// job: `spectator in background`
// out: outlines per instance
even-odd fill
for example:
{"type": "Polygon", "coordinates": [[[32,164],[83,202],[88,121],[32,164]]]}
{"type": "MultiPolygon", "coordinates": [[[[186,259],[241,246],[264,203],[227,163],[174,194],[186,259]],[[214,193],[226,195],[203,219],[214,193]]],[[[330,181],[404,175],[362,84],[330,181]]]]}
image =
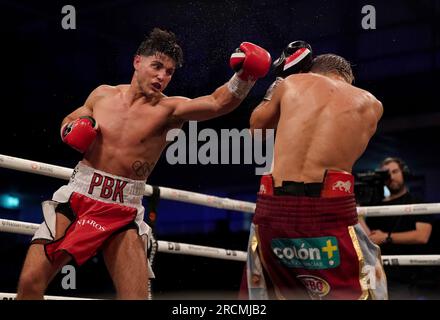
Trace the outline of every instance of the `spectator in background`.
{"type": "MultiPolygon", "coordinates": [[[[366,218],[367,232],[371,240],[375,243],[381,246],[382,255],[407,255],[428,254],[430,249],[429,242],[432,231],[432,220],[430,215],[402,215],[400,216],[372,217],[366,218]]],[[[419,299],[429,296],[431,292],[425,285],[425,280],[428,280],[429,285],[428,275],[433,271],[431,267],[389,266],[386,271],[388,281],[389,295],[389,299],[419,299]]],[[[381,169],[389,171],[390,177],[386,184],[391,194],[383,199],[382,205],[398,205],[419,203],[424,202],[410,193],[406,185],[410,172],[408,167],[403,160],[395,157],[388,157],[381,162],[381,169]]]]}

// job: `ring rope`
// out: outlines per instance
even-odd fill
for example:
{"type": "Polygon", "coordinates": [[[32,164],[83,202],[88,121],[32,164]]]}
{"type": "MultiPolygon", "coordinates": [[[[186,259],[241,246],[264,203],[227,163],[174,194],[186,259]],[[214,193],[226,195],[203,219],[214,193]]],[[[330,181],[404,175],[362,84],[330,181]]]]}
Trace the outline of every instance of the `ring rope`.
{"type": "MultiPolygon", "coordinates": [[[[222,209],[227,209],[237,211],[252,213],[255,211],[255,204],[251,202],[236,200],[187,191],[163,187],[159,187],[160,191],[160,197],[164,199],[184,202],[222,209]]],[[[35,161],[28,160],[0,154],[0,167],[6,168],[19,171],[43,175],[60,179],[69,180],[73,170],[68,168],[58,166],[35,161]]],[[[146,184],[145,187],[144,195],[149,196],[153,194],[153,186],[146,184]]]]}
{"type": "MultiPolygon", "coordinates": [[[[222,209],[253,213],[256,207],[254,203],[181,190],[164,187],[160,187],[160,197],[164,199],[184,202],[222,209]]],[[[158,252],[180,254],[239,261],[246,261],[247,253],[243,251],[231,250],[220,248],[165,241],[158,241],[158,252]]],[[[69,180],[74,169],[9,156],[0,154],[0,167],[25,172],[69,180]]],[[[420,204],[384,206],[357,207],[357,213],[361,216],[384,216],[430,214],[440,213],[440,203],[433,204],[420,204]]],[[[440,255],[396,255],[394,256],[382,256],[383,265],[416,266],[427,266],[440,265],[440,255]]],[[[39,225],[38,224],[2,219],[0,219],[0,232],[7,232],[28,235],[33,235],[39,225]]],[[[44,296],[44,300],[95,300],[97,299],[54,296],[44,296]]],[[[12,300],[16,298],[16,293],[0,293],[0,300],[12,300]]],[[[149,196],[153,194],[153,186],[145,184],[144,195],[149,196]]]]}
{"type": "MultiPolygon", "coordinates": [[[[231,250],[220,248],[196,245],[192,244],[181,243],[165,241],[158,241],[158,251],[161,252],[189,255],[198,256],[221,259],[240,261],[246,261],[247,252],[242,251],[231,250]]],[[[13,233],[32,236],[38,228],[39,224],[4,219],[0,219],[0,232],[13,233]]]]}
{"type": "MultiPolygon", "coordinates": [[[[177,254],[189,255],[212,258],[239,261],[246,261],[247,253],[243,251],[230,250],[221,248],[196,245],[192,244],[181,243],[165,241],[158,241],[158,252],[177,254]]],[[[415,266],[435,266],[440,265],[440,255],[383,255],[382,258],[384,265],[415,266]]],[[[17,233],[15,234],[31,235],[35,232],[39,224],[4,219],[0,219],[0,232],[17,233]]]]}
{"type": "Polygon", "coordinates": [[[436,214],[440,213],[440,203],[424,203],[420,204],[399,205],[385,206],[375,206],[357,207],[357,212],[359,216],[368,217],[375,217],[407,215],[415,215],[436,214]]]}
{"type": "MultiPolygon", "coordinates": [[[[214,196],[171,188],[163,187],[159,187],[160,191],[160,197],[164,199],[184,202],[222,209],[226,209],[243,212],[253,213],[256,207],[255,203],[214,196]]],[[[14,170],[43,175],[68,180],[73,172],[73,169],[9,156],[0,154],[0,167],[6,168],[14,170]]],[[[440,203],[429,203],[425,204],[396,205],[390,206],[377,206],[357,207],[358,214],[365,217],[407,215],[412,215],[433,214],[440,213],[440,203]]],[[[149,196],[153,193],[153,186],[146,184],[145,187],[144,195],[149,196]]]]}

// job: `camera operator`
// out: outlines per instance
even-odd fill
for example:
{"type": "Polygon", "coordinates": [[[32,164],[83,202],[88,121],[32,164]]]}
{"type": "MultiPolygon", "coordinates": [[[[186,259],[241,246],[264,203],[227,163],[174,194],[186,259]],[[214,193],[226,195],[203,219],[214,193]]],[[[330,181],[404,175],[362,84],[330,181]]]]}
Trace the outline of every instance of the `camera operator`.
{"type": "MultiPolygon", "coordinates": [[[[383,255],[409,255],[426,254],[430,253],[428,244],[432,230],[432,220],[430,215],[402,215],[400,216],[374,217],[370,217],[366,219],[366,223],[369,229],[367,232],[371,240],[375,243],[380,246],[383,255]]],[[[433,272],[433,268],[425,267],[392,266],[387,268],[387,274],[389,293],[390,299],[416,299],[425,298],[431,293],[428,288],[424,285],[427,279],[429,283],[429,274],[433,272]]],[[[408,179],[410,172],[408,167],[401,159],[393,157],[388,157],[381,162],[381,169],[389,171],[389,178],[384,182],[391,194],[383,199],[381,205],[396,205],[421,203],[422,201],[410,193],[406,185],[405,179],[408,179]]]]}

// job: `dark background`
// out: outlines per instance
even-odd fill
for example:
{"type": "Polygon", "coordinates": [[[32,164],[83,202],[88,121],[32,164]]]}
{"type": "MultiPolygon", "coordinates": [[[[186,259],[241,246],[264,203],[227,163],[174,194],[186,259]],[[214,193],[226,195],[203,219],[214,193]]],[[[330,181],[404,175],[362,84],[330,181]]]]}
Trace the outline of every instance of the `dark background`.
{"type": "MultiPolygon", "coordinates": [[[[0,153],[7,155],[69,167],[73,167],[80,158],[79,154],[62,144],[59,138],[59,127],[63,117],[82,104],[90,92],[99,85],[129,83],[132,75],[132,57],[143,37],[155,26],[175,32],[184,51],[185,65],[177,71],[165,94],[192,97],[209,94],[233,75],[228,65],[229,55],[243,41],[250,41],[265,47],[275,60],[286,44],[299,38],[312,44],[315,54],[332,52],[343,56],[352,62],[356,80],[355,85],[370,91],[383,102],[384,112],[377,133],[355,167],[355,172],[374,170],[385,156],[399,156],[406,160],[415,177],[411,183],[412,190],[429,202],[439,202],[440,157],[439,138],[440,117],[438,98],[440,55],[439,1],[347,1],[234,1],[92,1],[2,1],[0,5],[0,60],[2,100],[0,131],[0,153]],[[61,8],[68,3],[76,8],[76,30],[63,30],[61,8]],[[373,5],[376,10],[376,30],[362,30],[363,5],[373,5]]],[[[245,250],[251,215],[161,200],[157,225],[158,239],[245,250]]],[[[155,268],[158,278],[154,284],[157,298],[214,297],[234,297],[241,277],[243,263],[158,253],[155,268]]],[[[254,201],[259,179],[254,173],[255,165],[169,165],[163,156],[148,182],[153,184],[233,198],[254,201]]],[[[20,197],[20,207],[15,210],[0,209],[0,218],[36,222],[42,219],[40,202],[48,198],[63,182],[56,179],[22,173],[0,168],[0,192],[20,197]]],[[[51,286],[47,294],[103,296],[111,296],[113,288],[99,256],[78,269],[77,290],[62,291],[58,277],[51,286]]],[[[0,235],[0,291],[14,292],[29,237],[4,234],[0,235]]],[[[270,75],[258,82],[241,106],[226,116],[198,124],[199,130],[206,128],[242,129],[247,127],[250,114],[273,79],[270,75]]]]}

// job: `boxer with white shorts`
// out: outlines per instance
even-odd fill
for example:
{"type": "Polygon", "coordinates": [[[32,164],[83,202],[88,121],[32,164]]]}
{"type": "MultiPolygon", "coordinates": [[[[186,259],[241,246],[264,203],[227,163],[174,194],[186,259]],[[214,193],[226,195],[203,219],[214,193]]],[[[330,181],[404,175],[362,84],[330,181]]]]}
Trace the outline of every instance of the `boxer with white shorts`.
{"type": "Polygon", "coordinates": [[[230,65],[236,72],[229,82],[219,87],[211,94],[193,99],[178,96],[168,97],[163,94],[175,71],[182,64],[182,51],[173,33],[155,28],[140,45],[133,60],[134,74],[130,84],[113,86],[101,85],[92,92],[83,106],[70,113],[62,122],[61,135],[64,142],[84,154],[69,183],[54,194],[52,202],[44,204],[45,221],[36,234],[28,252],[19,280],[17,299],[41,299],[50,281],[61,268],[73,258],[78,264],[82,264],[99,250],[103,251],[105,262],[116,289],[118,299],[146,299],[148,295],[148,266],[145,246],[141,236],[148,234],[148,228],[143,221],[143,209],[141,205],[144,184],[167,144],[166,135],[169,130],[182,127],[185,122],[191,120],[203,121],[223,115],[235,109],[246,96],[258,78],[264,77],[270,68],[271,58],[268,52],[255,44],[243,42],[238,50],[231,55],[230,65]]]}

